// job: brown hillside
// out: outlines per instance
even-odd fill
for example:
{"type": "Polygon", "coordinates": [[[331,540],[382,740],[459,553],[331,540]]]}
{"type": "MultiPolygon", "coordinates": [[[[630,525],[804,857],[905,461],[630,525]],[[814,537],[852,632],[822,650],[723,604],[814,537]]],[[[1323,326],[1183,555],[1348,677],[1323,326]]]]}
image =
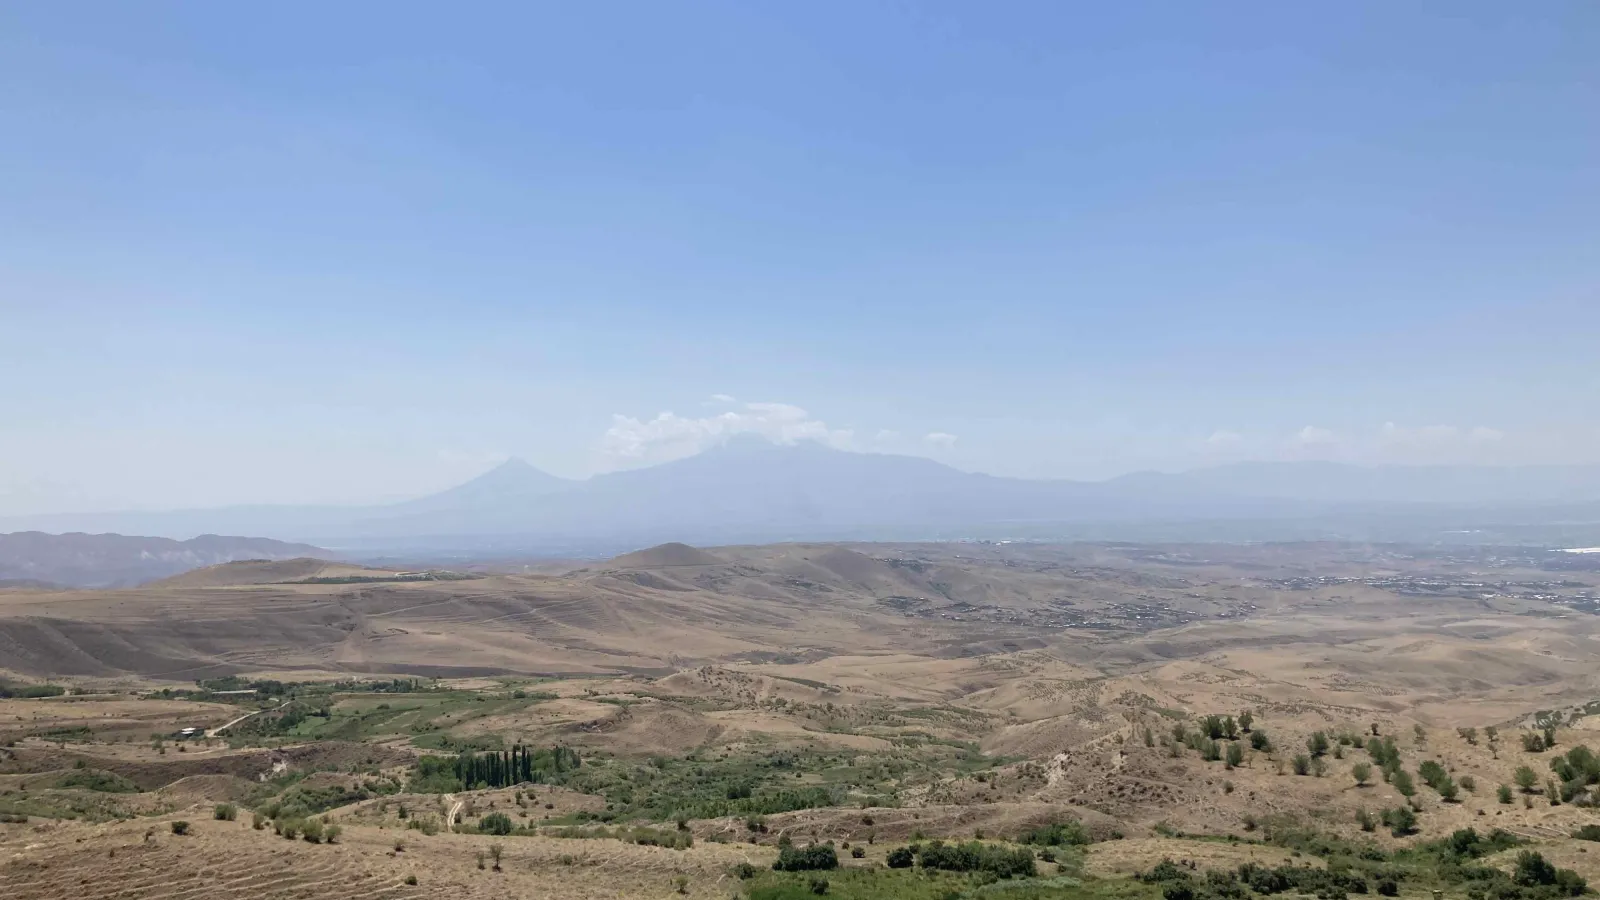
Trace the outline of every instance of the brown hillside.
{"type": "Polygon", "coordinates": [[[388,571],[332,562],[320,559],[302,557],[288,560],[247,560],[220,564],[191,571],[148,585],[153,588],[194,588],[283,583],[315,578],[358,576],[381,576],[394,574],[388,571]]]}
{"type": "Polygon", "coordinates": [[[713,554],[682,543],[672,542],[618,556],[606,563],[606,567],[617,568],[646,568],[688,566],[709,566],[726,565],[727,561],[713,554]]]}

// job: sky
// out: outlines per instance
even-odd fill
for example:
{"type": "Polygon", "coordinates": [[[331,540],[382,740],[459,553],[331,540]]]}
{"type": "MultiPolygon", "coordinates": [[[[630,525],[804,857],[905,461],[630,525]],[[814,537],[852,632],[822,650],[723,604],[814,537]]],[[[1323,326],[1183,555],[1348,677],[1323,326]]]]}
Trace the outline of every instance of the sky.
{"type": "Polygon", "coordinates": [[[514,455],[568,478],[686,456],[734,433],[932,457],[962,469],[1028,477],[1102,478],[1137,469],[1177,470],[1249,459],[1328,459],[1361,463],[1600,464],[1600,4],[1589,2],[1108,3],[1002,2],[205,3],[0,3],[0,515],[245,503],[366,502],[426,494],[514,455]]]}

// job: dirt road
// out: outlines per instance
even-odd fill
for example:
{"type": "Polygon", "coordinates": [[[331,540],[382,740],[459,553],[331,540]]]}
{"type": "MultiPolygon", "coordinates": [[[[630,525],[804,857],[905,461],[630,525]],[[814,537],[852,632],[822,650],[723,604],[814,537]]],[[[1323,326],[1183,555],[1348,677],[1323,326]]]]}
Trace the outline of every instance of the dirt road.
{"type": "Polygon", "coordinates": [[[262,713],[279,709],[288,704],[289,701],[285,700],[276,707],[260,710],[243,715],[222,725],[208,730],[204,733],[206,738],[213,738],[217,737],[225,730],[245,720],[262,713]]]}
{"type": "Polygon", "coordinates": [[[445,794],[445,800],[450,804],[446,817],[446,828],[447,832],[453,832],[457,819],[465,804],[463,800],[457,800],[453,794],[445,794]]]}

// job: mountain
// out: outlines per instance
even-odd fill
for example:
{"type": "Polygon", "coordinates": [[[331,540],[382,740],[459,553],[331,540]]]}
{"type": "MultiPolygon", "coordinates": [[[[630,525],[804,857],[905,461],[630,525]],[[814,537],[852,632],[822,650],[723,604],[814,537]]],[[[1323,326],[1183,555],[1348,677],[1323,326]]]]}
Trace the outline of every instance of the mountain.
{"type": "Polygon", "coordinates": [[[179,536],[222,530],[309,541],[358,554],[452,552],[467,554],[547,552],[592,555],[673,541],[720,544],[792,541],[1000,538],[1131,540],[1268,540],[1342,538],[1362,540],[1460,540],[1452,535],[1474,532],[1481,541],[1600,544],[1600,467],[1480,467],[1358,466],[1315,462],[1239,464],[1172,474],[1143,472],[1099,482],[1018,479],[963,472],[927,458],[846,452],[805,441],[783,446],[752,438],[732,440],[691,458],[574,481],[553,476],[515,458],[458,487],[406,502],[368,507],[259,507],[27,519],[25,527],[55,530],[110,530],[179,536]]]}
{"type": "Polygon", "coordinates": [[[536,468],[520,458],[513,457],[485,473],[463,484],[435,494],[389,506],[390,513],[401,515],[478,510],[493,507],[514,507],[524,505],[549,495],[581,486],[582,482],[559,478],[536,468]]]}
{"type": "Polygon", "coordinates": [[[0,535],[0,582],[44,582],[56,585],[83,587],[101,587],[140,584],[206,566],[241,560],[278,560],[305,557],[331,557],[329,552],[316,547],[261,538],[227,537],[209,534],[183,541],[159,537],[138,537],[110,534],[20,532],[0,535]]]}

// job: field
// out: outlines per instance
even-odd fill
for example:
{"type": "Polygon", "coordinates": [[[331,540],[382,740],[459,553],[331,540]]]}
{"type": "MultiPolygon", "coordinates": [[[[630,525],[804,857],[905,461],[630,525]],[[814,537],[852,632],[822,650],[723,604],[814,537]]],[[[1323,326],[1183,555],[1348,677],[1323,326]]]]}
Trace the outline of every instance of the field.
{"type": "Polygon", "coordinates": [[[1337,545],[1200,546],[948,544],[689,548],[673,544],[551,574],[497,573],[480,564],[471,579],[398,582],[351,576],[287,585],[268,564],[232,564],[129,590],[0,593],[0,802],[0,882],[9,897],[637,897],[1109,897],[1185,899],[1376,892],[1533,900],[1571,893],[1572,878],[1600,879],[1600,843],[1573,837],[1595,814],[1600,744],[1600,574],[1538,551],[1337,545]],[[839,868],[775,872],[772,865],[811,846],[828,847],[839,868]],[[1516,860],[1531,849],[1568,875],[1546,878],[1516,860]]]}

